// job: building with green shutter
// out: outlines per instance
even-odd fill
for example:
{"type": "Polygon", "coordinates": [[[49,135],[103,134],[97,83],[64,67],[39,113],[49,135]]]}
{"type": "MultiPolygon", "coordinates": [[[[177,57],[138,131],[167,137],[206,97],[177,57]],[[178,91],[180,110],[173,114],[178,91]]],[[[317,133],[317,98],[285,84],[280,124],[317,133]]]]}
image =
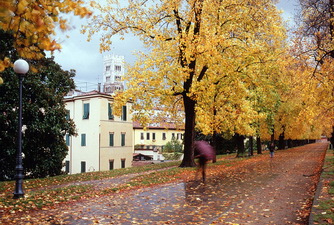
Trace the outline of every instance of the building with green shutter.
{"type": "Polygon", "coordinates": [[[66,135],[65,137],[69,150],[68,154],[64,161],[65,165],[64,170],[70,174],[86,172],[111,170],[114,169],[129,167],[132,165],[133,151],[133,130],[132,117],[130,113],[131,104],[129,103],[122,108],[122,113],[121,117],[113,115],[113,97],[109,94],[96,91],[87,92],[73,91],[64,99],[68,113],[67,119],[72,119],[76,126],[77,136],[72,136],[66,135]]]}

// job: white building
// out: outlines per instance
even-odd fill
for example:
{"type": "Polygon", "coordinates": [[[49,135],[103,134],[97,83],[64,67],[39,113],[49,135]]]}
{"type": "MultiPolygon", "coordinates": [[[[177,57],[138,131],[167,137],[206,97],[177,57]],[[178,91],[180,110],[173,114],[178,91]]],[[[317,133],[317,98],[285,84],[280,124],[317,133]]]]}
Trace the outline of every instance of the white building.
{"type": "Polygon", "coordinates": [[[164,158],[162,155],[164,146],[169,142],[174,139],[180,141],[181,143],[183,142],[184,128],[177,127],[175,123],[167,122],[155,123],[150,125],[144,129],[145,128],[135,121],[133,123],[133,135],[134,139],[135,153],[144,155],[152,157],[153,160],[163,160],[164,158]]]}
{"type": "Polygon", "coordinates": [[[103,92],[108,93],[112,93],[118,90],[124,90],[124,85],[125,87],[124,81],[122,81],[125,73],[124,62],[124,56],[112,55],[105,55],[103,58],[104,69],[103,76],[103,92]]]}
{"type": "Polygon", "coordinates": [[[86,93],[72,92],[65,98],[66,108],[68,111],[68,116],[74,121],[76,128],[77,136],[71,136],[66,135],[66,142],[69,148],[69,152],[65,159],[65,166],[64,170],[70,174],[95,171],[102,171],[120,168],[130,167],[132,163],[133,153],[133,137],[132,118],[129,112],[131,105],[130,103],[123,107],[122,116],[118,117],[113,115],[112,111],[113,97],[109,94],[103,93],[96,91],[86,93]]]}

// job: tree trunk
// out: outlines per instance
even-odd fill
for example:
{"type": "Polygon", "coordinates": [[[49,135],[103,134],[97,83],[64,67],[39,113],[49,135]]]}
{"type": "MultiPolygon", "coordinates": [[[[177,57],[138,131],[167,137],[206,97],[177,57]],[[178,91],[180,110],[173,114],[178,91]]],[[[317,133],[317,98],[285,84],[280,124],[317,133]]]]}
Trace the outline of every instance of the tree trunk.
{"type": "MultiPolygon", "coordinates": [[[[334,18],[334,2],[333,0],[329,0],[329,8],[330,16],[330,20],[333,20],[334,18]]],[[[330,32],[331,42],[333,41],[334,37],[334,26],[333,22],[330,22],[329,24],[330,28],[330,32]]],[[[331,55],[332,58],[334,58],[334,51],[332,50],[330,55],[331,55]]],[[[333,128],[334,130],[334,127],[333,128]]]]}
{"type": "Polygon", "coordinates": [[[212,162],[215,163],[216,162],[217,148],[217,135],[216,131],[214,131],[212,137],[212,145],[215,151],[215,156],[212,162]]]}
{"type": "Polygon", "coordinates": [[[194,142],[194,137],[195,117],[195,106],[196,102],[189,97],[185,95],[184,95],[183,99],[184,103],[185,113],[185,124],[184,145],[184,156],[182,161],[180,167],[192,167],[196,166],[196,164],[194,160],[194,150],[193,146],[194,142]]]}
{"type": "Polygon", "coordinates": [[[249,136],[249,156],[253,156],[254,155],[253,148],[253,136],[249,136]]]}
{"type": "Polygon", "coordinates": [[[287,142],[288,148],[292,148],[293,146],[293,141],[290,139],[288,139],[287,142]]]}
{"type": "Polygon", "coordinates": [[[274,148],[275,150],[275,140],[274,131],[273,129],[273,134],[271,134],[271,141],[268,147],[270,148],[271,143],[273,143],[274,144],[274,148]]]}
{"type": "Polygon", "coordinates": [[[271,142],[274,143],[275,141],[274,131],[273,129],[273,134],[271,134],[271,142]]]}
{"type": "Polygon", "coordinates": [[[245,149],[244,142],[245,137],[242,135],[236,134],[237,148],[237,156],[235,157],[243,157],[245,153],[245,149]]]}
{"type": "MultiPolygon", "coordinates": [[[[216,162],[217,148],[217,133],[215,127],[213,127],[212,141],[212,145],[215,151],[215,156],[213,160],[213,164],[214,163],[216,162]]],[[[213,112],[213,116],[214,120],[217,114],[217,111],[215,107],[214,106],[213,112]]],[[[214,98],[215,102],[216,101],[217,93],[214,98]]]]}
{"type": "Polygon", "coordinates": [[[278,149],[281,150],[285,149],[285,148],[284,133],[284,132],[280,134],[279,139],[278,145],[278,149]]]}
{"type": "Polygon", "coordinates": [[[331,147],[334,148],[334,127],[333,125],[332,130],[333,128],[330,140],[331,144],[331,147]]]}
{"type": "Polygon", "coordinates": [[[261,137],[260,139],[259,135],[256,139],[257,145],[257,154],[262,154],[261,137]]]}

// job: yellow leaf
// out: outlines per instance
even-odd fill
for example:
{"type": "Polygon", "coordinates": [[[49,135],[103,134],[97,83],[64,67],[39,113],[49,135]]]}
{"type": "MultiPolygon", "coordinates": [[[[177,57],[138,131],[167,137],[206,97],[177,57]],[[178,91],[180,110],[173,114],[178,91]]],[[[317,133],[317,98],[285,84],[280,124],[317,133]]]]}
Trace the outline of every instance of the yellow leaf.
{"type": "Polygon", "coordinates": [[[30,4],[25,0],[21,0],[18,5],[17,8],[17,12],[15,13],[20,14],[24,13],[24,11],[28,8],[26,7],[30,4]]]}

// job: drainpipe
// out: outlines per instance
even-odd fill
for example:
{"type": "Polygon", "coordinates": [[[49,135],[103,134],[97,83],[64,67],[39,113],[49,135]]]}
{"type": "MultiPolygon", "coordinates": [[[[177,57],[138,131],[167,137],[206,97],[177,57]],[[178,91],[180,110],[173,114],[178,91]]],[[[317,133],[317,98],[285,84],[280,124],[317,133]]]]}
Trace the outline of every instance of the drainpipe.
{"type": "Polygon", "coordinates": [[[101,133],[99,133],[99,139],[98,143],[99,153],[99,171],[101,171],[101,142],[100,144],[101,137],[101,133]]]}

